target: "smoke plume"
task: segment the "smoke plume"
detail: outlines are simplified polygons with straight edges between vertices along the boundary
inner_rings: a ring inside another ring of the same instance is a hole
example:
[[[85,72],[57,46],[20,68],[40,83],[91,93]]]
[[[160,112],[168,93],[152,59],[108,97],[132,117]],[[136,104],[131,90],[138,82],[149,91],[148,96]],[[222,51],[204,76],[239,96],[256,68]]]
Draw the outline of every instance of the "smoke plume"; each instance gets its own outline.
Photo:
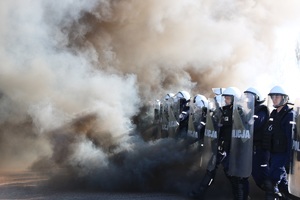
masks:
[[[156,99],[161,99],[166,93],[187,90],[193,95],[199,93],[212,97],[211,88],[218,87],[236,86],[243,90],[251,86],[257,87],[265,96],[271,87],[278,84],[284,86],[293,100],[298,94],[293,91],[294,86],[299,84],[299,71],[295,54],[296,43],[299,38],[299,10],[300,2],[293,0],[287,2],[225,0],[221,2],[214,0],[142,0],[88,0],[82,1],[74,0],[64,1],[12,0],[0,2],[0,89],[1,93],[0,106],[0,170],[30,168],[35,169],[50,168],[54,177],[64,174],[71,180],[89,186],[105,189],[143,189],[159,187],[184,188],[186,177],[192,178],[191,173],[196,171],[197,153],[193,150],[183,148],[181,144],[169,139],[153,141],[144,140],[143,135],[151,125],[151,103]],[[182,180],[174,179],[174,174]]]

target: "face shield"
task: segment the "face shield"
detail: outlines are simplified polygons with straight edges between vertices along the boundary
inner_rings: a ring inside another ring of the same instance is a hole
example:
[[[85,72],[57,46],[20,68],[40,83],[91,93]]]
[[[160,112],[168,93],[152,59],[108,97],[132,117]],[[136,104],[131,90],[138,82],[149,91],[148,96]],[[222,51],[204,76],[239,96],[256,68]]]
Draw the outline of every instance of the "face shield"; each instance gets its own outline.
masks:
[[[222,102],[221,103],[222,107],[225,106],[233,105],[233,103],[234,97],[230,95],[223,95],[222,98]]]
[[[258,96],[255,94],[248,92],[244,92],[244,94],[245,102],[247,103],[247,107],[249,108],[252,107],[252,103],[255,102],[257,102]]]

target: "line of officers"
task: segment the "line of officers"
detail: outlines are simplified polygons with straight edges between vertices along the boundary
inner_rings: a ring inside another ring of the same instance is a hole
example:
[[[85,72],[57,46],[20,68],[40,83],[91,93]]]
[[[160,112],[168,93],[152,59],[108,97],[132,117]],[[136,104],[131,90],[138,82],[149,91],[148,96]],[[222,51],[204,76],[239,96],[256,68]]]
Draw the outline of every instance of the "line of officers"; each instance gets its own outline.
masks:
[[[201,179],[200,186],[196,189],[190,192],[189,197],[197,199],[205,199],[207,190],[214,180],[218,167],[222,166],[225,174],[232,186],[233,198],[237,200],[249,199],[249,177],[251,176],[259,188],[265,192],[265,199],[297,199],[300,195],[300,154],[299,141],[300,137],[296,130],[300,125],[299,106],[289,103],[289,96],[281,86],[275,86],[270,91],[268,95],[269,102],[272,103],[273,110],[269,109],[270,106],[266,105],[265,100],[256,88],[250,87],[242,93],[237,87],[219,88],[213,88],[214,97],[207,99],[204,95],[198,94],[191,98],[190,94],[186,91],[181,91],[175,94],[171,93],[167,94],[162,100],[156,100],[154,108],[154,121],[160,128],[159,130],[160,138],[170,137],[184,139],[192,142],[198,142],[201,147],[201,158],[200,167],[204,168],[206,172]]]

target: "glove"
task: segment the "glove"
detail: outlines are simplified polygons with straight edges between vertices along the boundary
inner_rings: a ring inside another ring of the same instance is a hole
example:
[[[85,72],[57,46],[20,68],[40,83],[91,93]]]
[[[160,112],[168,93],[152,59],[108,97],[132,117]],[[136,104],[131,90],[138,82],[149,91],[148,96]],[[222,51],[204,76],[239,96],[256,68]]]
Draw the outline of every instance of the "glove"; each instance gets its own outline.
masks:
[[[184,117],[184,115],[182,114],[179,115],[179,120],[182,121]]]
[[[227,155],[226,151],[218,151],[217,156],[217,164],[219,164],[224,160]]]
[[[255,120],[253,119],[255,118],[251,118],[248,122],[249,125],[253,125]]]

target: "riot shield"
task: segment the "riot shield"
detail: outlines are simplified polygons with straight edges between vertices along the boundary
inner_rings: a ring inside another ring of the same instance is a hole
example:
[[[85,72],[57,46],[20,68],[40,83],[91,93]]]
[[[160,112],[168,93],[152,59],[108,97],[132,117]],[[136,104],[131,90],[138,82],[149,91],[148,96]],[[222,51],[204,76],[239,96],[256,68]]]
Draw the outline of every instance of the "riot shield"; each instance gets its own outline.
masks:
[[[163,100],[161,104],[161,136],[159,137],[164,138],[168,137],[169,117],[169,112],[170,102],[167,100]]]
[[[291,167],[288,180],[289,180],[289,185],[288,183],[289,188],[289,192],[293,195],[300,197],[300,189],[299,191],[300,185],[300,130],[300,104],[298,106],[298,103],[295,103],[295,107],[294,108],[295,112],[295,116],[294,118],[295,122],[295,126],[293,130],[293,139],[292,152],[292,156]]]
[[[208,105],[206,118],[206,122],[204,135],[203,148],[203,152],[201,160],[200,165],[201,168],[205,168],[211,171],[215,168],[217,159],[218,141],[219,129],[218,125],[221,113],[221,111],[215,99],[208,99]]]
[[[231,143],[229,155],[229,169],[228,174],[233,176],[242,177],[250,177],[252,170],[252,162],[253,140],[253,135],[254,113],[254,95],[249,93],[242,95],[240,99],[235,99],[233,107],[233,123],[232,128]]]
[[[190,104],[190,110],[189,114],[188,127],[187,136],[188,138],[192,138],[197,139],[198,137],[198,133],[197,133],[194,125],[195,117],[196,106],[195,105],[192,101]]]
[[[180,106],[180,101],[175,97],[176,98],[171,97],[173,98],[169,98],[168,103],[169,101],[169,116],[168,129],[168,133],[169,137],[173,137],[174,139],[176,136],[176,131],[179,126],[179,122]]]
[[[160,122],[161,115],[159,114],[161,114],[160,110],[161,106],[161,104],[160,100],[156,100],[153,104],[154,114],[153,124],[157,124],[157,126]]]
[[[202,111],[202,107],[197,106],[194,102],[190,102],[190,110],[189,114],[188,129],[187,135],[189,139],[190,138],[199,139],[199,130],[200,124],[202,120],[203,113]]]
[[[161,137],[161,122],[162,114],[161,116],[162,112],[161,111],[162,105],[160,100],[156,100],[153,105],[154,111],[153,124],[155,128],[154,129],[154,134],[153,132],[154,139],[157,139]]]

